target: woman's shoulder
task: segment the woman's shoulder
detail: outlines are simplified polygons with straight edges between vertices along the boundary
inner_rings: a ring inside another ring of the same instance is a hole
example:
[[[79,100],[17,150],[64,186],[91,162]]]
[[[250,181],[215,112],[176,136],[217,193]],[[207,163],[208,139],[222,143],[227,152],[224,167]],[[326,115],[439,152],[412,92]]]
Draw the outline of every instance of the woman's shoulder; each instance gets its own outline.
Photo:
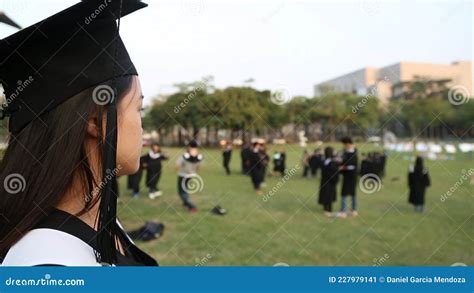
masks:
[[[86,243],[74,236],[64,232],[54,229],[41,228],[34,229],[25,234],[16,244],[11,247],[3,261],[2,266],[27,266],[50,265],[73,266],[99,266],[95,257],[94,250]]]

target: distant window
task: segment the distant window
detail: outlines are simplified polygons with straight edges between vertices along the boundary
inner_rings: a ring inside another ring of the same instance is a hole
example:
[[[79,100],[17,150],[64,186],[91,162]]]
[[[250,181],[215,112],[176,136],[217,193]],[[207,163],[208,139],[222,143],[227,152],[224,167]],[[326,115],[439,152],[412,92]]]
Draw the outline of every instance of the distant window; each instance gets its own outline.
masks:
[[[362,87],[355,89],[353,93],[354,94],[361,96],[363,96],[367,94],[367,89]]]

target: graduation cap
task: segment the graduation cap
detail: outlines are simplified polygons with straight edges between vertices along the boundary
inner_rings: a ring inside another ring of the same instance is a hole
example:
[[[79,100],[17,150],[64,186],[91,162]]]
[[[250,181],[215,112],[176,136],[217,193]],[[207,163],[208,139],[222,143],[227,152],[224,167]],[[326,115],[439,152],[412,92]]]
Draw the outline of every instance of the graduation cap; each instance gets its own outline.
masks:
[[[18,135],[26,125],[80,92],[111,80],[114,86],[114,80],[123,76],[138,74],[119,35],[120,18],[148,5],[138,0],[83,0],[83,1],[14,34],[0,41],[0,82],[3,86],[6,102],[0,109],[0,119],[9,115],[9,130],[13,136]],[[116,98],[111,97],[107,102],[107,117],[105,141],[102,151],[103,178],[113,176],[112,180],[103,181],[98,218],[98,231],[97,242],[99,249],[97,256],[98,261],[105,264],[114,264],[116,260],[116,250],[115,239],[120,230],[116,222],[116,191],[113,184],[116,172],[111,172],[116,166],[117,122]]]

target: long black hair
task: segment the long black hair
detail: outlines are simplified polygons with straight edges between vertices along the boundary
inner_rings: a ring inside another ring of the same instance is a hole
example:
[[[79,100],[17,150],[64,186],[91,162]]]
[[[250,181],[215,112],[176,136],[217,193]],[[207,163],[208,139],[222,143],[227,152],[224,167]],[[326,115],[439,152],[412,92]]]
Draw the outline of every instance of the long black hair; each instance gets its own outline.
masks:
[[[104,127],[101,118],[107,106],[93,98],[95,86],[72,97],[54,109],[38,117],[18,133],[10,135],[8,146],[0,166],[0,259],[4,257],[12,245],[48,215],[60,201],[77,178],[83,187],[83,193],[76,196],[84,197],[84,207],[76,216],[83,214],[89,210],[101,199],[98,195],[91,201],[86,199],[98,188],[98,183],[92,171],[91,164],[101,165],[102,158],[101,153],[103,142],[102,134]],[[98,162],[90,162],[83,144],[87,134],[87,126],[89,118],[97,112],[99,120],[98,155]],[[115,96],[118,103],[132,88],[133,76],[123,76],[102,84],[116,89]]]
[[[324,149],[325,159],[332,158],[334,157],[334,149],[331,147],[329,146]]]
[[[417,175],[422,175],[424,171],[424,170],[423,158],[420,156],[417,157],[416,157],[414,169],[414,173],[419,174]]]

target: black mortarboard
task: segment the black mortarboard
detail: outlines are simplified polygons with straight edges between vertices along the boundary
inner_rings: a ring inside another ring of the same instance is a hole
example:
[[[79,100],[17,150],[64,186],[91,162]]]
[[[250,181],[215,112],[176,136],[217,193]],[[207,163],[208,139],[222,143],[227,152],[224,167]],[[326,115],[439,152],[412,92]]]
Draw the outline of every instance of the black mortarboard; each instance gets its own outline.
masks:
[[[198,143],[197,141],[193,139],[194,140],[191,140],[188,144],[189,147],[192,148],[196,148],[198,147]]]
[[[4,88],[6,103],[5,114],[10,115],[9,128],[12,133],[16,133],[31,121],[45,112],[52,109],[70,97],[86,89],[118,76],[137,74],[132,62],[121,39],[117,34],[117,25],[115,20],[122,16],[126,15],[147,5],[137,0],[123,0],[123,6],[119,0],[87,0],[77,4],[0,41],[0,81]]]
[[[345,144],[352,144],[353,142],[352,138],[347,136],[345,138],[344,136],[341,140],[342,143]]]
[[[138,0],[85,0],[77,4],[0,41],[0,82],[3,86],[6,102],[0,110],[0,117],[9,116],[9,131],[16,136],[26,125],[63,102],[86,89],[99,85],[110,80],[114,81],[118,77],[138,74],[119,35],[120,18],[148,5]],[[116,259],[115,239],[119,229],[116,222],[116,191],[113,186],[116,175],[116,159],[117,127],[116,99],[108,99],[105,142],[102,151],[102,178],[101,199],[98,218],[98,261],[109,264],[115,263]]]

